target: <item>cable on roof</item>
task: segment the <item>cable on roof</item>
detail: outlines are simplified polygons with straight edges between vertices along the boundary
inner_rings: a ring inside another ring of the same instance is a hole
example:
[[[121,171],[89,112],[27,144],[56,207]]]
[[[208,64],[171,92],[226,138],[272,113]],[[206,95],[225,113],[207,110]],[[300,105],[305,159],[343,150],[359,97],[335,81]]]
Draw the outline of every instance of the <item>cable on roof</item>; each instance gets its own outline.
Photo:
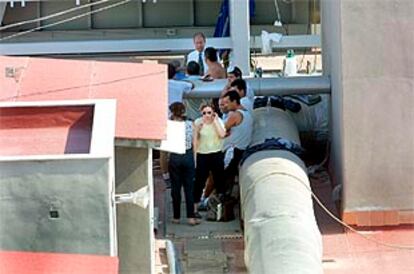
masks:
[[[397,249],[414,250],[414,246],[405,245],[401,245],[392,243],[388,243],[374,239],[374,238],[363,234],[362,232],[355,229],[348,224],[341,220],[337,217],[327,208],[324,205],[320,200],[306,184],[299,180],[296,181],[298,181],[309,191],[314,199],[323,210],[334,220],[346,228],[360,236],[369,241],[371,241],[379,245],[385,246],[391,248]]]

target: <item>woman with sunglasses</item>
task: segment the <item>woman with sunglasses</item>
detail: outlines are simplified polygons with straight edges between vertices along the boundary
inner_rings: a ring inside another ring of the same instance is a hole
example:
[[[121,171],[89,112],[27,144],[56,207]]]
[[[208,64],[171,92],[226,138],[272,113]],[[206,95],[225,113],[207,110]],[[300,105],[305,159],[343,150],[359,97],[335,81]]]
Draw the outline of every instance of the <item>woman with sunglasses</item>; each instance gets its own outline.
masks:
[[[223,139],[226,134],[224,124],[215,111],[213,105],[209,104],[202,104],[200,110],[202,115],[203,116],[195,120],[195,131],[193,136],[194,140],[194,146],[196,154],[196,171],[194,191],[194,209],[196,217],[200,218],[197,206],[199,202],[207,179],[211,171],[211,173],[213,178],[214,186],[217,192],[221,194],[221,189],[223,185],[223,172],[224,172],[222,148],[223,144]]]
[[[184,188],[187,216],[189,225],[196,225],[201,222],[195,218],[193,204],[193,194],[195,166],[193,148],[192,141],[193,143],[193,123],[185,118],[185,107],[183,103],[179,102],[174,102],[169,107],[171,114],[171,120],[178,121],[185,121],[185,131],[186,153],[182,154],[170,153],[169,166],[169,170],[171,182],[171,193],[173,204],[173,223],[178,224],[180,221],[181,195],[181,188]]]

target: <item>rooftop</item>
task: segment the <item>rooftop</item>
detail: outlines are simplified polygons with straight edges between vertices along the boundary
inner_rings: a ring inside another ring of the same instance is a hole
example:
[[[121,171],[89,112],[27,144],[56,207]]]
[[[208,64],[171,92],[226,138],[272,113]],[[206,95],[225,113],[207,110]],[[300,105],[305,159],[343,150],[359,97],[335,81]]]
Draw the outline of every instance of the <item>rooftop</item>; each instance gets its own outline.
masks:
[[[117,107],[116,138],[125,139],[161,140],[165,138],[167,114],[167,81],[166,66],[157,64],[140,64],[103,61],[73,60],[67,60],[25,57],[0,57],[0,85],[0,101],[40,101],[63,100],[94,99],[117,99]]]

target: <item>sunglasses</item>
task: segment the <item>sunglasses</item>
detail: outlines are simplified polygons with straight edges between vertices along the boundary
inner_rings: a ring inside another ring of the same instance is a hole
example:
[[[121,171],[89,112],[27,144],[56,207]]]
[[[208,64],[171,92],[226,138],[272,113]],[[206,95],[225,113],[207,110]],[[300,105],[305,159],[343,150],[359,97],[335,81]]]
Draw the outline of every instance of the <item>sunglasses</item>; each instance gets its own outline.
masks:
[[[210,115],[213,113],[210,111],[206,111],[201,113],[204,115],[208,115],[206,114]]]

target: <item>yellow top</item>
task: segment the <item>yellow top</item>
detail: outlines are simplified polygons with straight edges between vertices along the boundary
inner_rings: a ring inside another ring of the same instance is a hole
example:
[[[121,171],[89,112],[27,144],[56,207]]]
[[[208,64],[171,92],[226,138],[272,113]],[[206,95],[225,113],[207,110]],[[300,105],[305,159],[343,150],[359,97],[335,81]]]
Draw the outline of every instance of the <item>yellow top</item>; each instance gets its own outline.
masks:
[[[217,152],[222,150],[223,143],[223,139],[219,137],[218,133],[217,132],[213,123],[209,124],[203,124],[198,137],[197,153],[204,154],[212,153]],[[199,126],[202,121],[202,118],[197,118],[195,122],[196,127]],[[219,122],[222,126],[224,129],[224,124],[222,120],[219,118]]]

